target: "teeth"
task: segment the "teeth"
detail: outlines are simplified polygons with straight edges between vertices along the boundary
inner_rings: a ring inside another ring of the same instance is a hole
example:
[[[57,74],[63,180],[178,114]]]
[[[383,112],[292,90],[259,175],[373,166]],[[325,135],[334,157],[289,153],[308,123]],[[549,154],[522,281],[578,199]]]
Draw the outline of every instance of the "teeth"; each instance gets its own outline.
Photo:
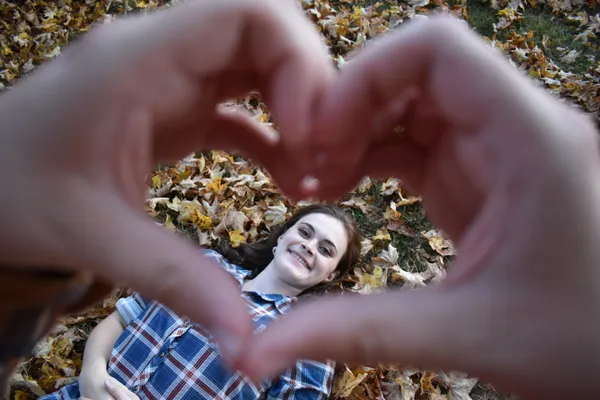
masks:
[[[307,268],[309,268],[307,263],[305,262],[303,258],[302,258],[296,253],[292,251],[291,252],[291,253],[295,259],[296,259]]]

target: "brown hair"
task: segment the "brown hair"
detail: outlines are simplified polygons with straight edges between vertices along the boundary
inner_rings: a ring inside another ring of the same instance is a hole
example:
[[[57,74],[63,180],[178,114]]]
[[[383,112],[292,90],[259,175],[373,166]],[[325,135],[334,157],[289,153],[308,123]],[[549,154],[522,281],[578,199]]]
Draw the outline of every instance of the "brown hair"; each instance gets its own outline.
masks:
[[[360,257],[361,247],[360,235],[355,220],[339,207],[326,204],[314,204],[300,208],[289,220],[284,223],[273,227],[268,237],[254,243],[245,243],[234,249],[228,242],[219,242],[218,251],[231,262],[252,271],[251,278],[255,277],[263,271],[274,258],[272,250],[277,244],[278,238],[299,220],[307,215],[317,213],[328,215],[337,219],[343,224],[348,237],[348,247],[335,269],[338,273],[334,280],[318,284],[304,291],[303,294],[313,293],[325,290],[337,282],[356,265]]]

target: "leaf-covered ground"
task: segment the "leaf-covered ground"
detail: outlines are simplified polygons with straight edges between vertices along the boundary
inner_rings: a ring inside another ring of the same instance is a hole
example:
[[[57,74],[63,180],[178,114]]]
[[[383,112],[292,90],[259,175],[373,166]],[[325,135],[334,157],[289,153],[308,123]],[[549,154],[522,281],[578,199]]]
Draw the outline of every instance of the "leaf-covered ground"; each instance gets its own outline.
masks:
[[[374,1],[302,0],[306,13],[326,38],[334,61],[341,66],[350,51],[412,18],[441,9],[463,19],[544,88],[565,101],[569,101],[600,119],[600,65],[599,60],[600,6],[597,0],[422,0]],[[271,226],[281,222],[299,206],[287,200],[271,182],[266,172],[236,155],[213,151],[193,154],[173,165],[158,167],[148,178],[147,212],[168,229],[202,244],[214,245],[219,238],[236,243],[255,240],[266,234]],[[413,290],[443,278],[455,251],[452,244],[441,236],[424,216],[419,199],[408,195],[398,180],[372,181],[367,178],[339,204],[353,213],[364,237],[364,257],[362,263],[337,289],[367,293],[387,290],[391,287]],[[0,5],[0,90],[7,90],[22,77],[47,60],[59,55],[63,47],[95,24],[107,23],[117,15],[135,12],[145,13],[177,2],[140,0],[62,1],[2,1]],[[411,366],[372,366],[339,365],[332,395],[333,399],[452,400],[509,399],[474,377],[451,371],[427,371]],[[88,334],[99,321],[113,311],[116,300],[130,291],[123,287],[86,313],[67,317],[58,323],[50,336],[39,343],[30,359],[25,360],[13,377],[10,398],[23,400],[36,398],[76,379],[80,371],[82,354]],[[273,124],[268,110],[256,95],[238,100],[266,124]]]

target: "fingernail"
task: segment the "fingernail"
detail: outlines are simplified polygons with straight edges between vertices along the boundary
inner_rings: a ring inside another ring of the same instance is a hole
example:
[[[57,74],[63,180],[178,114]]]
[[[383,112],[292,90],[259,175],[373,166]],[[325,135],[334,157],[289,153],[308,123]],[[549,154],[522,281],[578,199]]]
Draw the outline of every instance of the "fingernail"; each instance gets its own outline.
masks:
[[[319,188],[319,180],[314,177],[310,176],[307,176],[302,179],[300,186],[301,184],[301,190],[305,193],[312,193],[316,192]]]
[[[218,345],[222,355],[228,362],[233,363],[237,358],[240,352],[240,345],[239,340],[224,330],[220,329],[216,329],[213,334],[214,338]]]

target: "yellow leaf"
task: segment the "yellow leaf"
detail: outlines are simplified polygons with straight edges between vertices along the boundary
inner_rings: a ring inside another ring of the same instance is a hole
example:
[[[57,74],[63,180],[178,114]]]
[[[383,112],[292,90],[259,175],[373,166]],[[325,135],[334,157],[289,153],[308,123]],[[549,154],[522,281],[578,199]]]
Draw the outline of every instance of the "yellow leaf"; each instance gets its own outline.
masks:
[[[375,236],[372,237],[372,240],[377,241],[375,240],[387,241],[391,241],[391,237],[389,233],[386,229],[381,229],[377,231]]]
[[[435,392],[436,390],[434,386],[433,385],[433,381],[436,377],[437,375],[433,372],[429,371],[425,371],[422,376],[419,383],[422,391],[425,392]]]
[[[201,229],[206,230],[212,228],[212,222],[211,218],[207,216],[202,214],[198,209],[195,209],[191,216],[191,221]]]
[[[384,214],[384,218],[387,220],[394,221],[400,221],[402,216],[402,213],[395,210],[389,206],[387,206]]]
[[[226,185],[222,183],[222,179],[219,175],[212,180],[212,182],[208,183],[207,188],[210,192],[211,191],[215,193],[218,193],[225,190],[226,186]]]
[[[455,255],[455,251],[454,247],[452,243],[441,236],[436,230],[431,230],[421,234],[428,239],[429,246],[436,252],[442,256],[450,256]]]
[[[384,269],[379,266],[374,266],[372,273],[368,273],[362,272],[359,267],[355,269],[355,274],[358,278],[358,281],[352,289],[354,291],[361,294],[368,294],[380,291],[384,289],[387,285],[387,273]]]
[[[333,390],[335,397],[346,398],[350,396],[353,391],[368,375],[367,373],[359,373],[355,375],[347,366],[346,369],[341,377],[335,383]]]
[[[237,230],[234,230],[229,232],[229,237],[232,247],[237,247],[241,244],[245,242],[245,240],[246,240],[241,231]]]
[[[155,189],[159,189],[161,186],[161,181],[162,181],[160,176],[158,175],[154,175],[152,178],[152,187]]]
[[[176,228],[172,220],[170,215],[167,215],[167,217],[164,225],[169,229],[169,230],[174,231]]]
[[[17,400],[29,400],[29,395],[24,391],[20,390],[16,390],[14,399]]]

